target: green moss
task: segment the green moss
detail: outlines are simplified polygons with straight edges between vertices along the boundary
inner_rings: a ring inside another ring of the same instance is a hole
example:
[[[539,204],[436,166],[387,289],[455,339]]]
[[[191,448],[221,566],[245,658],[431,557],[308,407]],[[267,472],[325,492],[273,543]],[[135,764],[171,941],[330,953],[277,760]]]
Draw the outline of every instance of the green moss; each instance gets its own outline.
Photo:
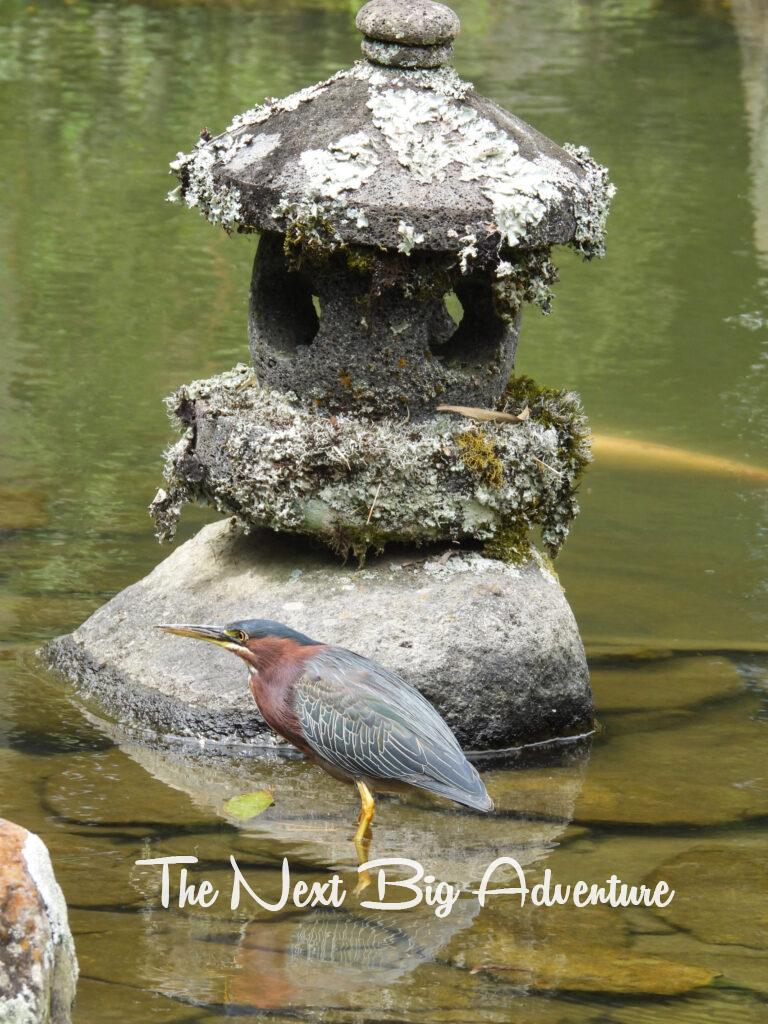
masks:
[[[284,241],[284,251],[287,259],[293,264],[305,257],[315,260],[325,260],[341,246],[341,241],[331,220],[322,212],[321,207],[310,211],[291,210],[287,209],[283,211],[286,215],[286,221]]]
[[[531,558],[531,545],[527,523],[508,524],[499,529],[492,538],[484,544],[484,554],[488,557],[497,559],[510,564],[519,565]]]
[[[375,264],[375,257],[373,252],[357,247],[348,247],[345,254],[347,268],[352,271],[361,275],[367,275],[372,274]]]
[[[503,407],[513,404],[524,406],[528,405],[532,413],[536,411],[540,413],[545,412],[548,405],[559,402],[565,393],[559,390],[542,386],[528,376],[511,376],[502,397]]]
[[[488,438],[484,431],[477,429],[472,429],[456,436],[456,442],[460,450],[462,460],[467,470],[486,485],[499,489],[504,483],[504,467],[493,444]]]
[[[572,484],[577,482],[591,459],[591,434],[578,396],[573,392],[541,386],[531,378],[523,375],[510,377],[500,405],[501,410],[518,412],[527,406],[533,419],[546,428],[552,428],[557,432],[559,449],[558,454],[569,465]]]
[[[559,583],[559,575],[555,567],[554,562],[548,555],[540,551],[539,550],[538,555],[543,568],[547,570]]]

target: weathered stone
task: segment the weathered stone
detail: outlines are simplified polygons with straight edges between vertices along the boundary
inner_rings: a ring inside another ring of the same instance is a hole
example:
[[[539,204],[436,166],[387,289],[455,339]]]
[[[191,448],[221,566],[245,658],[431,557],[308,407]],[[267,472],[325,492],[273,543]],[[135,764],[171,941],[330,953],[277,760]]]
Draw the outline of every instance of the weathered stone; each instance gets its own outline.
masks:
[[[367,58],[373,62],[388,67],[398,67],[408,69],[428,69],[440,67],[451,62],[453,55],[453,47],[450,43],[432,46],[409,46],[398,43],[391,43],[374,40],[364,39],[361,46],[362,51]]]
[[[513,539],[503,557],[521,562],[528,554],[528,530],[539,526],[549,554],[555,555],[567,536],[571,520],[576,515],[575,484],[589,457],[589,440],[579,401],[573,393],[542,392],[528,404],[530,416],[522,423],[478,423],[447,413],[415,424],[345,415],[319,416],[280,393],[260,390],[243,364],[228,373],[182,387],[169,402],[185,433],[166,455],[165,486],[151,506],[162,539],[172,536],[183,502],[203,500],[251,525],[317,537],[337,553],[363,558],[368,550],[380,550],[387,544],[471,538],[501,545],[504,537]],[[527,401],[520,396],[515,412]]]
[[[486,268],[504,273],[513,252],[537,250],[559,243],[571,243],[588,257],[602,254],[605,217],[614,191],[604,169],[593,161],[584,147],[560,146],[491,101],[480,96],[450,68],[422,69],[389,68],[363,61],[328,80],[239,114],[222,134],[203,138],[191,153],[180,153],[171,166],[180,179],[180,198],[226,229],[278,231],[309,249],[328,252],[349,244],[406,252],[450,253],[462,269]]]
[[[69,1024],[77,978],[77,963],[63,895],[55,879],[48,851],[39,837],[8,821],[0,818],[0,1020],[12,1024]]]
[[[161,622],[223,622],[256,615],[282,621],[320,639],[356,650],[400,673],[421,689],[442,713],[466,747],[488,749],[588,731],[593,719],[586,661],[575,622],[556,578],[535,558],[518,569],[470,552],[426,559],[417,552],[374,561],[367,570],[354,572],[284,538],[265,533],[246,535],[225,520],[207,527],[176,551],[144,579],[116,596],[74,633],[48,644],[44,656],[121,721],[132,721],[160,733],[227,741],[271,741],[253,705],[240,662],[216,647],[177,642],[152,627]]]
[[[341,254],[323,261],[302,261],[300,272],[293,269],[284,254],[282,237],[268,232],[261,237],[253,267],[249,321],[250,351],[258,381],[265,389],[292,392],[312,411],[353,412],[376,418],[391,415],[417,420],[433,417],[437,403],[493,407],[500,400],[514,365],[520,316],[517,303],[505,312],[498,289],[482,278],[459,276],[452,286],[449,273],[442,274],[442,287],[434,286],[434,294],[425,293],[424,265],[412,267],[402,255],[386,261],[380,256],[358,256],[359,264]],[[458,326],[446,310],[444,294],[454,286],[464,314]],[[379,291],[376,280],[382,271],[400,280],[398,286]],[[322,315],[316,316],[312,296],[316,296]]]
[[[460,20],[451,8],[434,0],[371,0],[359,10],[356,19],[356,26],[367,37],[374,40],[424,46],[450,42],[460,33]]]
[[[548,554],[555,556],[576,513],[576,481],[588,459],[586,429],[575,395],[560,396],[569,412],[540,410],[541,389],[526,388],[527,406],[517,405],[510,389],[522,304],[531,301],[548,312],[556,270],[549,257],[552,244],[569,243],[587,257],[602,255],[605,218],[614,188],[584,148],[559,146],[484,98],[447,67],[422,67],[443,62],[460,23],[446,5],[375,0],[358,17],[371,58],[288,97],[244,112],[216,137],[204,132],[194,151],[171,163],[181,183],[172,195],[231,230],[262,232],[251,281],[249,336],[254,374],[234,380],[240,369],[180,390],[171,403],[186,436],[167,453],[166,483],[151,505],[160,538],[170,537],[184,501],[207,500],[247,524],[318,537],[340,554],[363,557],[392,543],[478,539],[495,558],[518,563],[528,554],[528,530],[539,524]],[[479,428],[440,416],[445,412],[493,426]]]

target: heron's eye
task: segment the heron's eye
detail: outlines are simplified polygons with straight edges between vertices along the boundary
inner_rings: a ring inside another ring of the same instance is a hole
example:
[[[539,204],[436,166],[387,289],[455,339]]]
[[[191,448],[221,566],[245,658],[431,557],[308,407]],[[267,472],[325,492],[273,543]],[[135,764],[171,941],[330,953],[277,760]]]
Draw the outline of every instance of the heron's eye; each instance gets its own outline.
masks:
[[[230,636],[238,642],[244,644],[248,639],[248,634],[241,630],[229,630],[228,632]]]

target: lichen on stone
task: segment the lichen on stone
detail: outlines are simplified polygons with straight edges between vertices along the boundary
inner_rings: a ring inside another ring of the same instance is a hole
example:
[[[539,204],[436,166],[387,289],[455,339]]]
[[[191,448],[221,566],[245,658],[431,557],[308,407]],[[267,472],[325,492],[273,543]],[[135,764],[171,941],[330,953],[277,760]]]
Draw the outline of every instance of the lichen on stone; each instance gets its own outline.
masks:
[[[224,136],[211,140],[204,134],[190,154],[179,153],[170,166],[171,170],[178,175],[180,182],[180,195],[189,208],[199,208],[210,222],[223,225],[230,232],[239,226],[242,210],[242,198],[239,189],[216,180],[213,171],[216,164],[228,161],[251,140],[249,136]],[[167,195],[170,200],[176,200],[175,190]]]
[[[464,81],[452,67],[443,67],[432,69],[408,69],[400,68],[387,72],[367,61],[357,61],[350,70],[350,75],[360,80],[368,82],[370,86],[377,88],[385,86],[406,86],[426,88],[441,96],[462,101],[474,88],[472,83]]]
[[[397,250],[409,256],[413,249],[424,241],[424,235],[417,232],[412,224],[408,224],[404,220],[400,220],[398,226],[398,231],[401,239]]]
[[[370,136],[364,132],[357,132],[346,136],[331,144],[324,150],[308,150],[301,153],[300,159],[305,171],[310,189],[316,194],[325,198],[338,199],[342,193],[360,188],[375,172],[379,164],[379,158],[372,146]]]
[[[451,167],[462,181],[478,181],[482,191],[492,203],[496,225],[505,244],[516,246],[529,229],[540,221],[547,209],[546,203],[559,199],[558,181],[552,172],[522,157],[517,144],[510,136],[469,106],[428,89],[394,88],[389,83],[387,88],[370,86],[368,103],[374,125],[381,131],[400,164],[408,169],[417,181],[431,183],[444,181]]]
[[[461,238],[463,246],[459,253],[459,264],[462,274],[468,274],[472,262],[478,256],[478,240],[476,234],[470,233]]]
[[[524,302],[535,304],[546,314],[550,314],[553,298],[552,286],[558,279],[557,267],[551,262],[549,248],[538,250],[519,250],[511,252],[509,260],[501,260],[496,268],[493,289],[497,309],[509,317],[516,316]]]
[[[574,212],[576,223],[576,234],[572,245],[588,259],[605,256],[605,228],[611,202],[617,191],[616,186],[609,181],[608,169],[594,160],[586,146],[577,146],[567,142],[563,148],[573,157],[585,172],[584,181],[579,184],[580,195],[574,203]]]
[[[291,257],[294,253],[326,256],[344,246],[343,240],[335,226],[333,215],[334,206],[338,204],[339,200],[317,201],[307,199],[300,201],[283,201],[274,208],[274,216],[282,221],[284,232],[284,249],[287,256]]]
[[[188,153],[180,152],[170,164],[170,171],[178,177],[180,185],[169,192],[167,198],[174,203],[182,198],[189,208],[198,208],[211,223],[220,224],[229,232],[238,229],[254,230],[252,225],[242,225],[242,197],[238,188],[217,179],[213,169],[225,165],[230,168],[238,153],[253,143],[255,147],[254,158],[265,156],[263,136],[255,136],[243,130],[261,125],[276,113],[296,110],[300,104],[311,101],[323,93],[331,83],[347,75],[349,71],[341,71],[327,80],[302,89],[284,98],[273,98],[236,116],[222,133],[214,137],[204,130],[194,149]]]
[[[332,252],[347,244],[377,245],[411,256],[419,251],[452,253],[462,274],[488,273],[507,283],[506,295],[549,308],[553,267],[541,257],[553,238],[568,241],[588,258],[603,254],[605,217],[615,189],[608,181],[606,169],[593,161],[585,147],[565,146],[565,153],[537,140],[526,124],[504,120],[451,68],[420,69],[384,68],[362,60],[350,69],[280,100],[274,98],[235,117],[225,132],[213,138],[206,134],[191,154],[180,154],[172,166],[181,183],[168,197],[174,201],[182,199],[228,230],[285,230],[295,251],[304,243],[313,253]],[[471,213],[468,225],[437,203],[436,216],[421,212],[423,204],[415,201],[421,186],[459,182]],[[339,137],[321,148],[306,144],[315,136],[304,114],[278,121],[279,131],[268,123],[274,116],[294,112],[328,93],[323,106],[339,126]],[[377,173],[403,193],[402,207],[398,210],[377,186]],[[523,274],[514,256],[535,250],[540,274],[530,265]],[[260,174],[260,161],[266,166],[274,150],[273,176]],[[291,145],[296,139],[307,147]]]
[[[171,537],[183,503],[196,500],[211,503],[224,513],[233,514],[247,527],[262,526],[316,537],[341,554],[364,558],[368,549],[381,550],[388,543],[472,538],[490,543],[495,536],[538,528],[550,555],[560,549],[576,511],[574,488],[588,456],[588,429],[577,397],[565,392],[538,391],[529,419],[521,423],[485,423],[469,444],[466,435],[477,430],[463,418],[444,414],[423,422],[406,424],[390,419],[372,421],[343,414],[324,416],[303,407],[289,396],[251,385],[250,369],[242,364],[226,374],[181,387],[167,402],[184,435],[166,454],[165,486],[151,508],[160,538]]]
[[[301,104],[311,102],[320,96],[335,82],[347,77],[351,72],[347,69],[343,69],[323,81],[304,87],[285,97],[269,97],[265,101],[235,116],[225,130],[223,134],[237,131],[245,127],[251,127],[263,123],[277,113],[296,111]]]

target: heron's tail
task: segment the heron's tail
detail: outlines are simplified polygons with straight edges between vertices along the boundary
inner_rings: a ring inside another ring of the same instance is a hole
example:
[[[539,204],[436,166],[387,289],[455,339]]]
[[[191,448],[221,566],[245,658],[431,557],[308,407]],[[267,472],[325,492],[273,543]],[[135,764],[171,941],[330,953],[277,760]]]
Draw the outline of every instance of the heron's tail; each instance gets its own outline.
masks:
[[[412,780],[412,784],[436,795],[441,796],[468,807],[487,813],[494,809],[494,804],[482,780],[476,770],[467,762],[468,769],[466,783],[462,780],[463,785],[454,785],[426,776],[421,776]]]

